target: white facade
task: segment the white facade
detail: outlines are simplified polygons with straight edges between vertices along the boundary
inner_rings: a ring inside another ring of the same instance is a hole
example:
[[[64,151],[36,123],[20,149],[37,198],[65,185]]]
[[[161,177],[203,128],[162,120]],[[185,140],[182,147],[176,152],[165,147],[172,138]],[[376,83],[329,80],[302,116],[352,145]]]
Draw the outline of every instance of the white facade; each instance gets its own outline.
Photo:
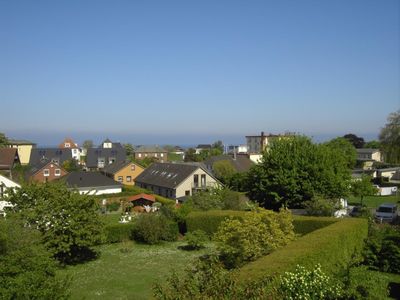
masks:
[[[80,149],[78,148],[72,148],[71,151],[72,152],[72,156],[75,160],[80,161],[81,153]]]
[[[255,163],[255,164],[259,164],[261,162],[262,156],[261,154],[250,154],[249,157],[249,159]]]
[[[75,188],[71,188],[72,190],[76,190],[81,194],[97,195],[110,194],[121,193],[122,191],[122,187],[109,186],[105,186],[103,187],[87,187]]]
[[[20,188],[21,186],[17,183],[2,175],[0,175],[0,198],[1,198],[6,195],[6,190],[12,188]]]
[[[220,186],[220,183],[201,168],[199,167],[190,175],[182,182],[175,188],[175,197],[180,198],[185,196],[189,196],[193,195],[193,190],[209,187],[210,188],[214,188]],[[195,181],[195,177],[197,174],[197,184]]]

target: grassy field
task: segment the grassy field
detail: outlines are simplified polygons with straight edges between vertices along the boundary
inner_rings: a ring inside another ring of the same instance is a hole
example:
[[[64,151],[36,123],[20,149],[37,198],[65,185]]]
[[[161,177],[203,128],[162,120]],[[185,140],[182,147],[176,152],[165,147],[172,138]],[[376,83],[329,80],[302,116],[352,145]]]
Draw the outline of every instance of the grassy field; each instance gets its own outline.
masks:
[[[396,203],[400,202],[400,195],[393,195],[389,196],[368,196],[364,197],[363,202],[363,204],[367,206],[367,207],[374,208],[378,207],[380,204],[385,203]],[[360,199],[350,195],[349,200],[349,205],[359,205],[361,204]]]
[[[99,247],[101,255],[97,260],[80,265],[74,266],[70,266],[59,273],[73,276],[71,299],[150,299],[152,292],[152,285],[156,282],[165,279],[174,269],[181,270],[187,266],[192,260],[205,252],[207,250],[195,251],[185,251],[177,248],[185,243],[181,242],[167,243],[160,245],[146,245],[130,242],[125,243],[104,245]]]

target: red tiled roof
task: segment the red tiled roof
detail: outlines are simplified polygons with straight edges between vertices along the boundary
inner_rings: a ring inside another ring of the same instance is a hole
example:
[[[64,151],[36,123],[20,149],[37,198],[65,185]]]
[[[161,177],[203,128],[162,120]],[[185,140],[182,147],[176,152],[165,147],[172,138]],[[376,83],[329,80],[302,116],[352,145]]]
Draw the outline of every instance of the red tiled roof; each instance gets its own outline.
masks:
[[[142,193],[134,196],[129,197],[128,200],[129,202],[134,201],[141,199],[145,199],[150,201],[155,202],[155,197],[156,196],[152,195]]]

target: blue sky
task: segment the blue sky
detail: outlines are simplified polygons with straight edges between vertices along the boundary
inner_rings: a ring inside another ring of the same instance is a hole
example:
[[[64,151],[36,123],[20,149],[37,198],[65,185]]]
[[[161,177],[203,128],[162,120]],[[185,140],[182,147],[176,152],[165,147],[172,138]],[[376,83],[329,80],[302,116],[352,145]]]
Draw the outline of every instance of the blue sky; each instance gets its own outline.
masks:
[[[33,139],[42,144],[56,144],[65,136],[73,136],[79,141],[89,138],[99,141],[105,137],[135,144],[152,143],[197,144],[221,139],[229,143],[244,143],[244,136],[264,131],[274,133],[293,131],[319,137],[329,137],[352,132],[370,139],[376,136],[390,113],[400,108],[400,4],[399,0],[371,1],[366,0],[230,1],[22,1],[0,1],[0,131],[11,137]]]

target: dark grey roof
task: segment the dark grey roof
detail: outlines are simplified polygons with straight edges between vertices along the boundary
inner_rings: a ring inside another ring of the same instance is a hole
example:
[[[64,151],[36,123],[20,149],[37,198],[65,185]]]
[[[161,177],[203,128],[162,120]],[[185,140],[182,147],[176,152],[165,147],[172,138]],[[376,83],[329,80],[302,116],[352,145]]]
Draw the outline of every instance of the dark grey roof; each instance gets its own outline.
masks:
[[[9,139],[8,140],[8,144],[13,145],[35,145],[37,144],[30,141],[26,140]]]
[[[136,153],[167,153],[167,151],[162,147],[156,145],[154,146],[150,145],[144,146],[146,145],[140,145],[136,147],[134,151]]]
[[[33,148],[31,151],[30,159],[29,164],[34,167],[36,166],[40,166],[45,160],[50,161],[55,159],[58,160],[59,165],[62,165],[65,161],[73,159],[72,158],[72,154],[71,149],[47,148]]]
[[[359,148],[355,150],[358,152],[356,153],[361,154],[370,154],[381,151],[379,149],[365,148]]]
[[[132,162],[120,161],[122,162],[116,162],[111,164],[107,166],[103,169],[103,173],[110,174],[114,174],[126,166],[130,164],[132,164]]]
[[[122,146],[120,147],[114,147],[114,143],[112,148],[90,148],[87,150],[86,165],[89,168],[97,168],[98,162],[98,158],[104,158],[105,160],[105,166],[109,166],[109,158],[115,158],[115,162],[113,163],[118,163],[125,162],[126,160],[126,151]],[[116,143],[120,145],[122,144]]]
[[[214,156],[207,159],[204,163],[206,166],[208,170],[213,170],[213,166],[216,162],[221,161],[229,161],[238,173],[239,172],[247,172],[254,164],[249,158],[247,155],[241,155],[237,154],[235,160],[234,156],[230,155],[224,155]]]
[[[121,184],[106,176],[98,172],[91,172],[75,171],[77,172],[72,172],[63,177],[62,180],[64,180],[68,187],[75,188],[73,187],[80,188],[86,188],[108,186],[116,186],[120,188]]]
[[[214,178],[207,170],[199,165],[183,163],[154,163],[142,172],[135,180],[136,183],[146,184],[169,188],[175,188],[185,180],[190,175],[199,168],[201,168],[211,176]]]
[[[195,148],[202,149],[211,149],[212,147],[212,145],[210,144],[200,144]]]

